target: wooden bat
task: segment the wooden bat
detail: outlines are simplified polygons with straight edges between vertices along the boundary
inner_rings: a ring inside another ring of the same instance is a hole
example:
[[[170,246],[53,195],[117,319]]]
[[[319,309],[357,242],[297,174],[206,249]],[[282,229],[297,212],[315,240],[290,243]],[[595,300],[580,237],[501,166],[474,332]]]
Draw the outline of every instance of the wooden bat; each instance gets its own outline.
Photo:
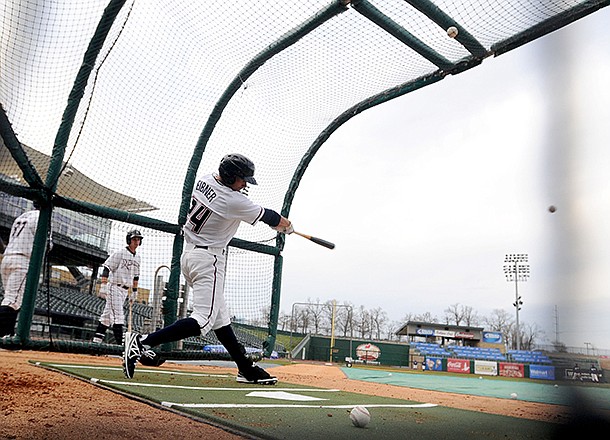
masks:
[[[127,331],[131,333],[132,331],[132,325],[133,311],[132,313],[133,305],[132,307],[133,301],[129,300],[129,314],[128,325],[128,329]]]
[[[311,241],[317,244],[327,248],[329,249],[333,249],[335,248],[335,244],[325,240],[295,231],[294,232],[294,233]]]

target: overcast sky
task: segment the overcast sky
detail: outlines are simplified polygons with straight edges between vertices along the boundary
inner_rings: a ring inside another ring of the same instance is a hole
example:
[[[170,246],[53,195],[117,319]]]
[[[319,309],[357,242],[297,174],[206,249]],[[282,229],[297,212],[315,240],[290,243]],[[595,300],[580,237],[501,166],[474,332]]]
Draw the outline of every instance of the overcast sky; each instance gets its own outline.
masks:
[[[558,339],[570,346],[610,348],[610,251],[609,213],[610,115],[610,40],[605,29],[610,20],[608,7],[557,32],[501,56],[483,61],[483,65],[372,109],[350,120],[328,140],[313,160],[298,189],[290,215],[298,230],[336,242],[333,252],[293,235],[286,241],[281,309],[289,315],[294,302],[335,300],[369,308],[382,307],[391,320],[401,320],[405,315],[429,312],[441,320],[448,305],[457,304],[473,307],[482,317],[502,308],[514,317],[515,285],[504,278],[503,267],[506,253],[528,253],[531,277],[518,287],[524,303],[520,315],[521,323],[536,324],[546,332],[546,343]],[[549,205],[557,205],[556,213],[548,212]]]

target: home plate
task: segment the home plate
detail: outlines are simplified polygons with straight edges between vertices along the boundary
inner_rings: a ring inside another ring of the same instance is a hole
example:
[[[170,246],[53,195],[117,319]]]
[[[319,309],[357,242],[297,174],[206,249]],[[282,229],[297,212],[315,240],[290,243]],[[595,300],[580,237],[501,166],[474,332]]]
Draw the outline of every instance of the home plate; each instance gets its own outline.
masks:
[[[308,396],[292,393],[281,391],[253,391],[246,395],[252,397],[260,397],[274,399],[296,401],[311,401],[328,400],[325,399]]]

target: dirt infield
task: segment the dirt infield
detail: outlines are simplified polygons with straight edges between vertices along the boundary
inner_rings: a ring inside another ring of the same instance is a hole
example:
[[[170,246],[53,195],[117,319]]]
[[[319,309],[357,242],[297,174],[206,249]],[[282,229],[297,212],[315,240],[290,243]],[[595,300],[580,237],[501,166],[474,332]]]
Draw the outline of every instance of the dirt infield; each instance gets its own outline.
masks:
[[[144,439],[174,440],[178,437],[189,438],[239,439],[243,437],[195,420],[127,398],[71,377],[51,372],[31,364],[29,360],[75,363],[82,363],[119,366],[120,362],[117,358],[45,352],[0,350],[0,413],[3,417],[0,427],[0,439],[43,439],[92,440],[113,438],[129,440]],[[483,397],[468,396],[350,380],[337,367],[311,363],[299,363],[273,368],[273,373],[285,382],[340,389],[351,392],[439,404],[444,406],[509,416],[562,423],[570,421],[569,407]],[[172,364],[160,368],[196,371],[233,372],[237,370],[217,367]]]

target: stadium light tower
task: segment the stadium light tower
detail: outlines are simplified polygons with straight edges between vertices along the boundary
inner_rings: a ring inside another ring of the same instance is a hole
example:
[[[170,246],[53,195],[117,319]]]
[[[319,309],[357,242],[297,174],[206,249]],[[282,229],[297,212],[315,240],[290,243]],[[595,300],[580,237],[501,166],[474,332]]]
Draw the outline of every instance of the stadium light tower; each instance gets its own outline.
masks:
[[[515,285],[515,301],[513,304],[516,310],[516,330],[517,350],[521,350],[519,312],[523,303],[518,292],[518,281],[527,281],[530,271],[528,262],[528,254],[506,254],[505,259],[504,272],[508,282],[514,281]]]

